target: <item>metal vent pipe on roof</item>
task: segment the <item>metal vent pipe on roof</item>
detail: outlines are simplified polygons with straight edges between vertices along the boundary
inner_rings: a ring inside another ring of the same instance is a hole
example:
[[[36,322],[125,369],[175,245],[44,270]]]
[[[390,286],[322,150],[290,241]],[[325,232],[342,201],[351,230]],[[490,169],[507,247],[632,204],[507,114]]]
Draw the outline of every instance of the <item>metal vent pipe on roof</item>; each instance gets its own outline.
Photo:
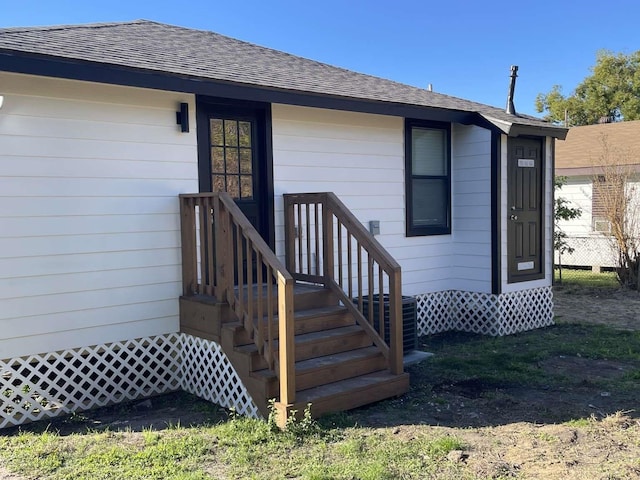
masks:
[[[518,66],[512,65],[511,68],[510,83],[506,109],[506,113],[513,115],[517,115],[516,114],[515,106],[513,100],[514,96],[515,86],[517,76]]]

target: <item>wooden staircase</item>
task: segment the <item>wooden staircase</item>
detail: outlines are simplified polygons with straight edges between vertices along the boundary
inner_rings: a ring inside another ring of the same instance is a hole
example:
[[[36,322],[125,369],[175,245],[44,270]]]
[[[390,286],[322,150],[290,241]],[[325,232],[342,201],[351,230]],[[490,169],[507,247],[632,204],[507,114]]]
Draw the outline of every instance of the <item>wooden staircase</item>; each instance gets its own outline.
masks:
[[[294,289],[294,325],[296,402],[290,408],[300,413],[310,404],[313,416],[350,409],[404,393],[408,390],[409,382],[408,374],[393,375],[388,371],[386,359],[367,334],[357,323],[346,307],[339,305],[336,297],[323,287],[303,284],[298,284]],[[251,336],[239,321],[230,321],[222,324],[220,340],[222,347],[252,396],[261,413],[266,416],[269,408],[268,399],[279,399],[279,382],[276,370],[270,369]],[[273,328],[277,330],[278,315],[274,315]],[[277,355],[279,345],[277,340],[273,346]],[[262,322],[269,322],[263,317]]]
[[[306,238],[315,235],[315,240],[295,243],[290,215],[286,224],[287,267],[283,266],[226,194],[181,195],[184,294],[180,300],[181,331],[218,342],[262,414],[268,416],[270,399],[275,399],[279,425],[283,426],[293,410],[301,414],[309,404],[314,417],[330,412],[342,411],[405,393],[409,387],[409,375],[402,370],[402,322],[400,310],[399,266],[386,255],[373,256],[368,250],[381,249],[356,220],[348,215],[332,216],[343,205],[328,194],[313,194],[308,200],[315,203],[314,207],[298,208],[298,221],[305,220]],[[391,338],[384,338],[384,325],[373,326],[366,318],[373,318],[373,302],[368,302],[368,313],[363,307],[363,298],[387,288],[391,305],[387,328]],[[290,213],[300,196],[285,198]],[[349,231],[346,242],[340,241],[340,230]],[[338,230],[338,245],[334,244],[333,228]],[[308,250],[315,246],[314,265]]]

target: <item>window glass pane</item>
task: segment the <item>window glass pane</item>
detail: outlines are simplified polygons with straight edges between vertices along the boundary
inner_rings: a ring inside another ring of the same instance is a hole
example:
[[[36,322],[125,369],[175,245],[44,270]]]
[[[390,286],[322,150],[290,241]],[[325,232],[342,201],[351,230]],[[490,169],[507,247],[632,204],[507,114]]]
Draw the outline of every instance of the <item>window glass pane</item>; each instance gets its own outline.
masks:
[[[225,140],[225,145],[230,146],[237,147],[238,138],[237,125],[237,121],[233,120],[224,120]]]
[[[239,122],[239,145],[242,147],[251,147],[251,123],[247,122]]]
[[[412,175],[447,175],[447,169],[446,167],[447,157],[445,153],[446,145],[446,131],[438,129],[414,128],[412,130],[412,143],[411,147],[412,155]]]
[[[239,198],[239,180],[238,176],[227,176],[227,192],[231,197],[236,199]]]
[[[212,188],[214,192],[221,192],[225,191],[225,176],[223,175],[213,175],[212,186],[214,188]]]
[[[212,173],[224,173],[224,148],[220,147],[213,147],[211,149],[212,169]]]
[[[220,119],[215,119],[211,118],[210,121],[210,127],[211,145],[223,145],[223,121]]]
[[[448,196],[446,185],[446,179],[413,179],[412,183],[413,197],[413,226],[448,226],[447,203]]]
[[[248,175],[241,175],[240,178],[241,183],[240,187],[241,193],[241,197],[244,199],[252,198],[253,194],[252,177]]]
[[[227,174],[238,174],[239,170],[238,150],[233,148],[227,148],[225,154],[226,152],[226,160]]]
[[[241,148],[240,151],[240,172],[244,174],[252,174],[252,166],[251,149]]]

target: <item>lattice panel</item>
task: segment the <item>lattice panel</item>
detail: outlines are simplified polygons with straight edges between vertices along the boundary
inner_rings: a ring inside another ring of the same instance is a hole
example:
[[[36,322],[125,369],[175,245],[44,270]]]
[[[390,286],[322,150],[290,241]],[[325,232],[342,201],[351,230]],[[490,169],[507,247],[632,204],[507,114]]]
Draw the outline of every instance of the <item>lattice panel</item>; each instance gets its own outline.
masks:
[[[547,326],[553,325],[553,293],[551,287],[540,287],[542,288],[532,289],[500,295],[500,306],[501,316],[503,319],[498,330],[494,335],[505,335]]]
[[[77,411],[103,406],[109,404],[167,392],[179,389],[179,334],[165,335],[29,356],[0,361],[0,428],[11,426]]]
[[[500,314],[499,305],[499,297],[494,295],[474,292],[455,291],[452,296],[453,300],[451,304],[451,329],[461,331],[492,335],[496,335],[499,323],[503,320]]]
[[[228,358],[218,343],[189,335],[183,334],[181,350],[182,354],[182,362],[180,372],[182,389],[199,397],[227,408],[232,408],[240,414],[256,418],[260,417],[259,411]]]
[[[417,306],[417,335],[419,336],[443,332],[451,329],[450,323],[451,311],[451,303],[452,291],[443,291],[426,294],[416,296]]]
[[[495,336],[501,336],[551,325],[553,324],[553,296],[551,286],[497,295],[473,292],[455,291],[436,292],[417,296],[418,320],[418,335],[431,334],[450,330],[465,331]]]

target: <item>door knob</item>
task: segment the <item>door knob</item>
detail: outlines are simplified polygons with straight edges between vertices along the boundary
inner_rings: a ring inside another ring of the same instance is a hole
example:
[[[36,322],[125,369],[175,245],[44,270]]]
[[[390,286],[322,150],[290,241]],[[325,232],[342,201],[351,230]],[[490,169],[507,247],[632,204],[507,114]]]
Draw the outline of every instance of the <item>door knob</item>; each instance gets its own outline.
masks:
[[[518,219],[518,216],[514,214],[512,214],[511,216],[510,214],[510,219],[515,221],[516,220]]]

